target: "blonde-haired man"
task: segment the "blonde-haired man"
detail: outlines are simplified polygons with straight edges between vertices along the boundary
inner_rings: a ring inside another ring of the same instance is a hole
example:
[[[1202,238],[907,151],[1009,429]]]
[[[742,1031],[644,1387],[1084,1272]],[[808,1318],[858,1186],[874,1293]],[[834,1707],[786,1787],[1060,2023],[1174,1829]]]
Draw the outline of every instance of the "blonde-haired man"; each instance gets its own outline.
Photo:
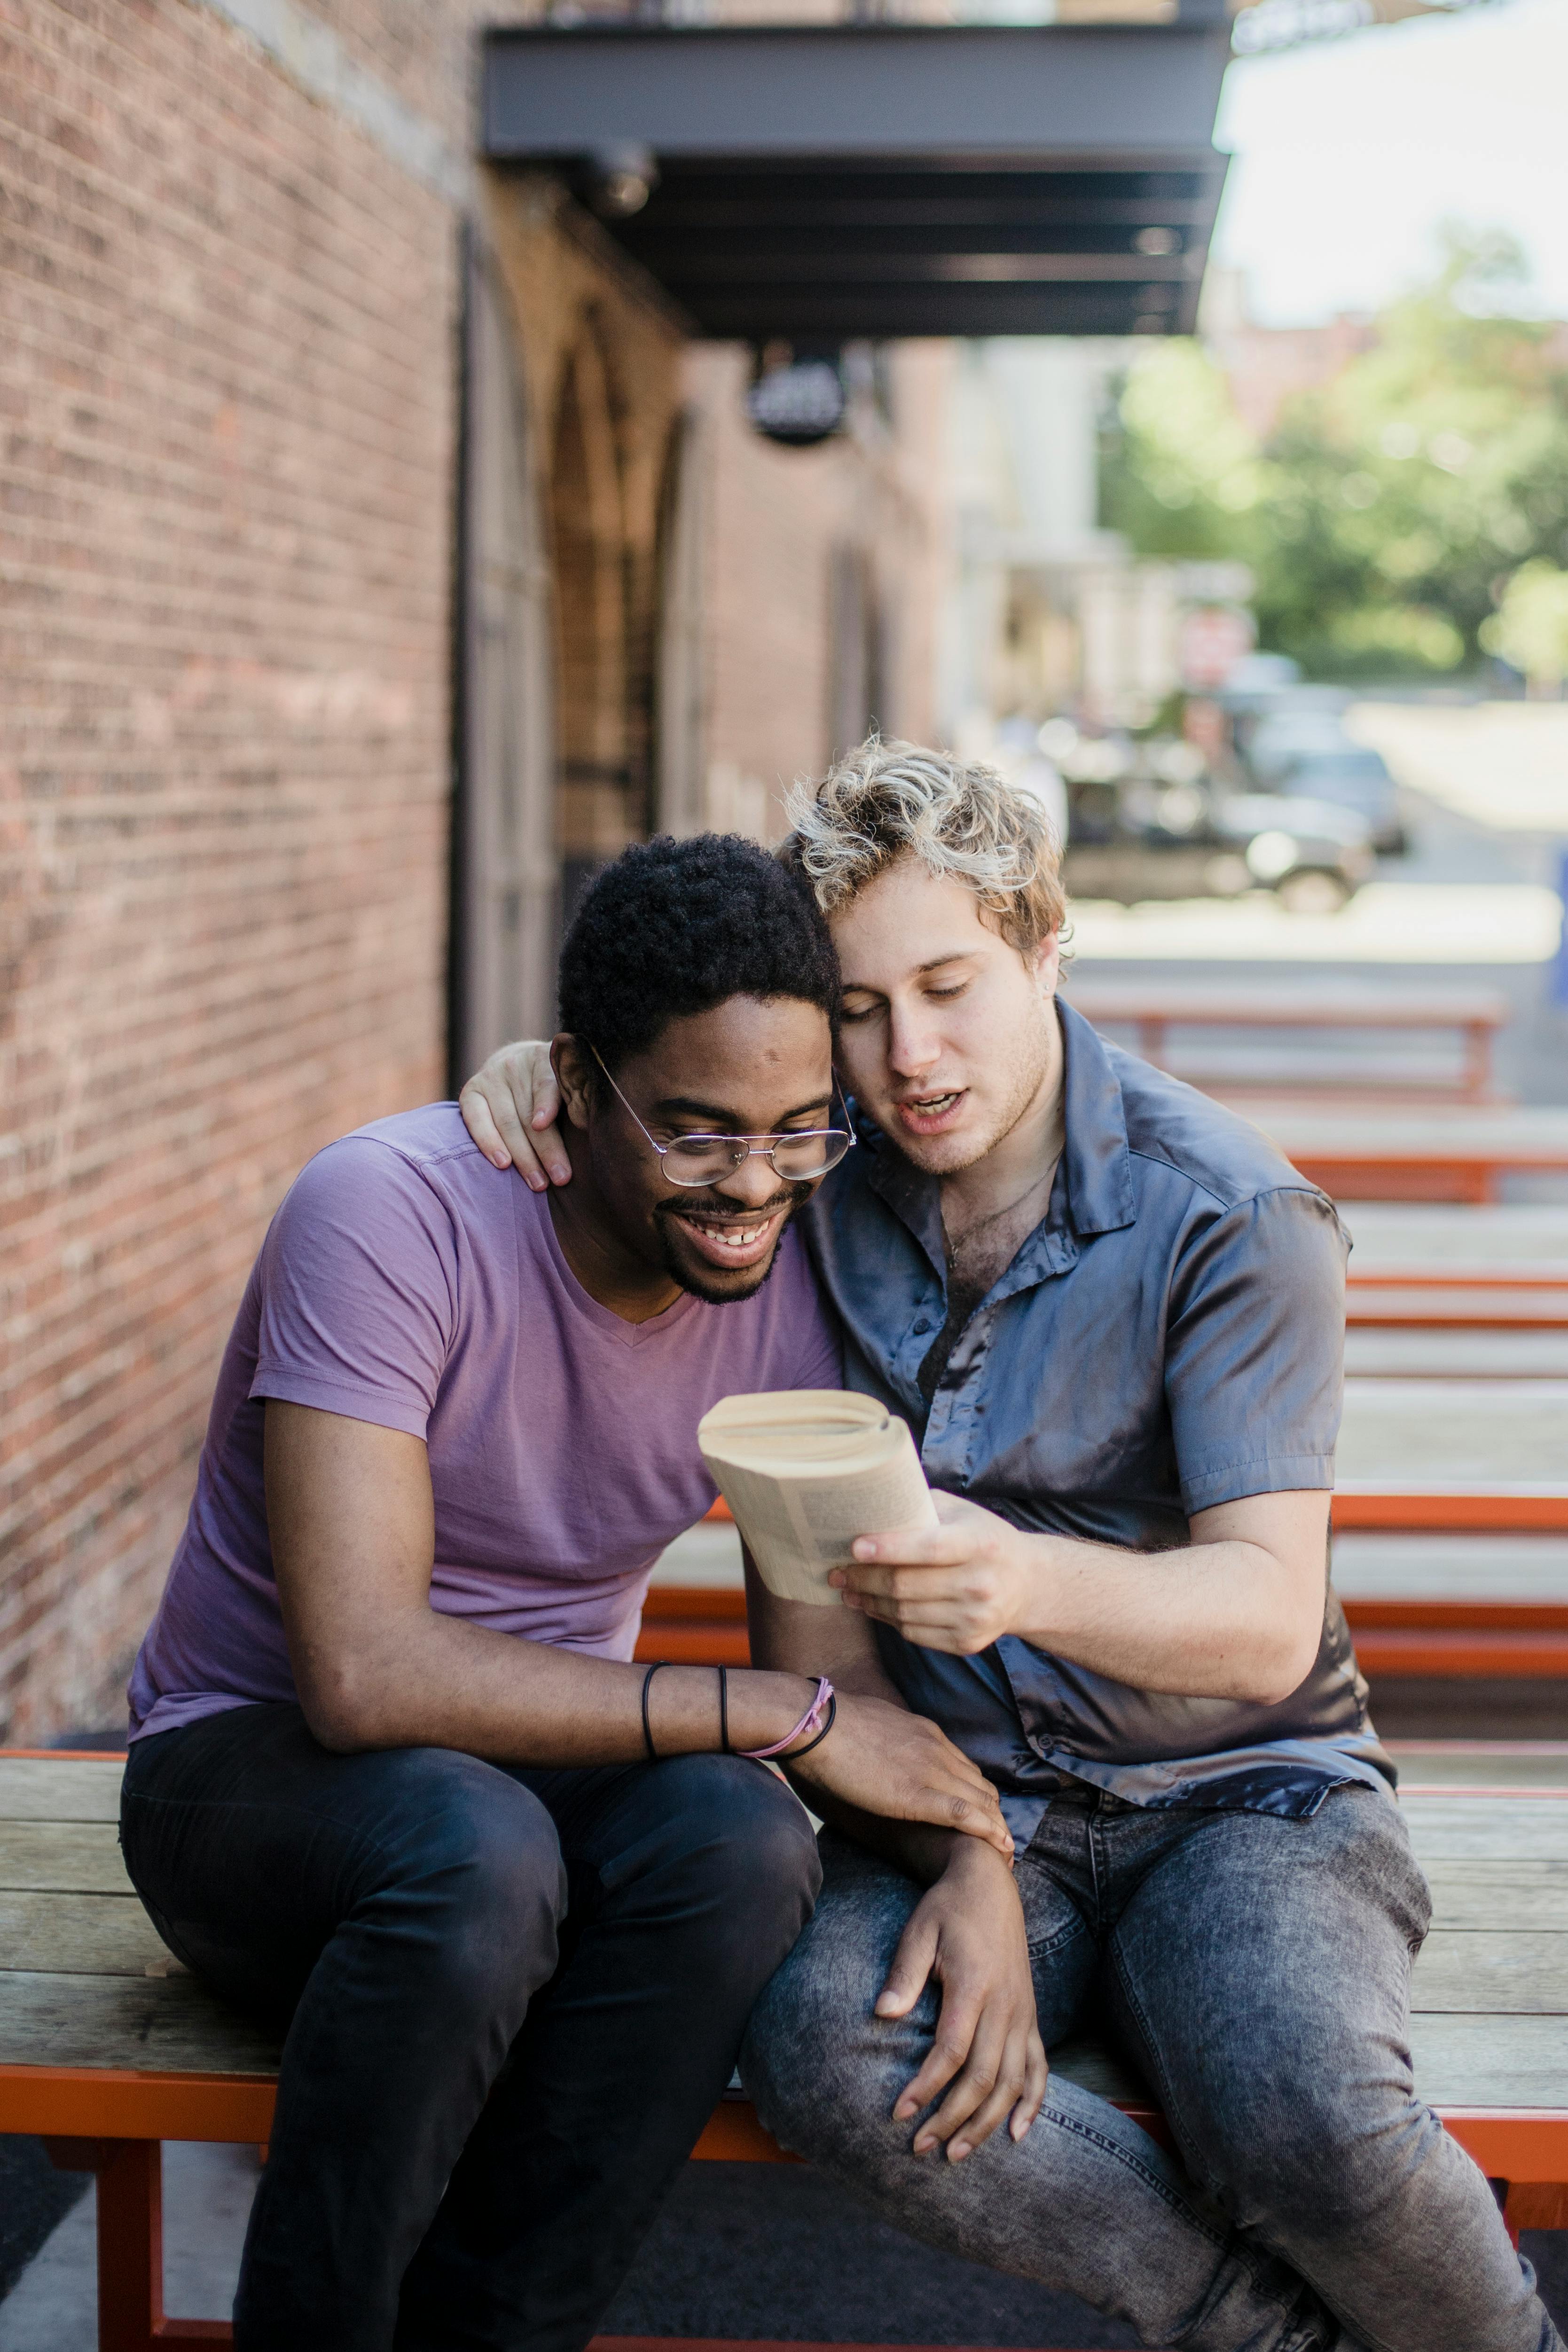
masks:
[[[780,1603],[750,1579],[753,1655],[932,1717],[998,1787],[1017,1864],[961,1835],[873,1820],[828,1802],[817,1913],[755,2009],[742,2065],[771,2128],[896,2222],[971,2258],[1036,2277],[1188,2352],[1561,2352],[1483,2178],[1414,2093],[1408,2055],[1407,1972],[1429,1914],[1324,1559],[1340,1403],[1344,1234],[1333,1209],[1246,1121],[1103,1040],[1056,994],[1064,907],[1048,821],[1032,797],[945,753],[871,740],[794,798],[784,856],[827,917],[843,972],[839,1065],[863,1137],[804,1214],[818,1276],[845,1329],[847,1377],[910,1419],[940,1506],[937,1533],[859,1543],[841,1615]],[[464,1093],[480,1146],[540,1185],[564,1177],[552,1087],[533,1049],[507,1048]],[[1173,2162],[1105,2100],[1047,2075],[1044,2054],[1098,2000],[1159,2095],[1183,2161]]]

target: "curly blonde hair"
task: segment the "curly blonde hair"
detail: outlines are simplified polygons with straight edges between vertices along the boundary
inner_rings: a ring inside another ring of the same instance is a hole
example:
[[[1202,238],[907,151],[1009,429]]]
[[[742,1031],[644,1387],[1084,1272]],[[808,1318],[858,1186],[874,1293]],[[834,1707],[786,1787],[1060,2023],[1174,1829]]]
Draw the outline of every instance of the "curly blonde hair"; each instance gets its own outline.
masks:
[[[792,831],[778,853],[809,885],[825,916],[846,904],[901,856],[913,855],[934,875],[966,881],[1009,944],[1026,955],[1063,928],[1067,907],[1059,874],[1059,847],[1045,808],[1037,797],[983,763],[964,763],[948,752],[873,735],[836,762],[816,782],[796,782],[785,798]]]

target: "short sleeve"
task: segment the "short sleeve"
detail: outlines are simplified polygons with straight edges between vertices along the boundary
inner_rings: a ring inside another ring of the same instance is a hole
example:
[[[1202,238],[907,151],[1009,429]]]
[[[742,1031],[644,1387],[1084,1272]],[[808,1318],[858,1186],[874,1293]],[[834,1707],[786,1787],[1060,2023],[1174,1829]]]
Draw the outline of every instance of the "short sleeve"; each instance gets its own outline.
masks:
[[[1189,1514],[1258,1493],[1331,1488],[1342,1398],[1344,1276],[1349,1240],[1328,1198],[1306,1188],[1281,1188],[1258,1195],[1217,1219],[1184,1252],[1172,1284],[1164,1386],[1184,1507]]]
[[[258,1357],[250,1396],[296,1402],[424,1437],[457,1327],[458,1255],[451,1216],[418,1169],[398,1151],[371,1138],[351,1137],[324,1150],[301,1171],[277,1213],[262,1250]]]

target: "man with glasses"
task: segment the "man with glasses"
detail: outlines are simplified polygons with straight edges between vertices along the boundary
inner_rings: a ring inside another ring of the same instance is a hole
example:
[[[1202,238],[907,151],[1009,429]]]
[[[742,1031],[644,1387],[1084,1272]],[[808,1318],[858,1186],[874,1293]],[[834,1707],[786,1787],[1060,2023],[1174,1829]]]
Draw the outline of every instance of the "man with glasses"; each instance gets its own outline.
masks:
[[[1018,1846],[1016,1869],[977,1842],[868,1814],[822,1795],[824,1886],[812,1921],[758,2000],[741,2063],[765,2124],[887,2218],[961,2254],[1076,2293],[1154,2345],[1212,2352],[1563,2352],[1484,2178],[1422,2099],[1411,2072],[1407,1979],[1430,1912],[1325,1562],[1342,1380],[1343,1234],[1331,1204],[1236,1114],[1106,1043],[1055,993],[1064,909],[1055,844],[1037,797],[940,751],[871,739],[793,800],[787,865],[808,879],[841,959],[840,1065],[864,1124],[859,1146],[824,1183],[802,1222],[844,1330],[847,1380],[910,1420],[938,1499],[939,1528],[858,1541],[840,1612],[751,1593],[752,1657],[902,1700],[940,1724],[995,1783]],[[463,1099],[496,1162],[576,1181],[547,1131],[554,1091],[529,1050],[500,1055]],[[1108,2021],[1160,2098],[1181,2162],[1081,2084],[1045,2076],[1047,2048],[1093,2015]]]
[[[235,2315],[238,2352],[425,2352],[456,2345],[580,2352],[731,2071],[749,2010],[810,1913],[819,1873],[806,1814],[754,1758],[785,1757],[804,1788],[871,1811],[960,1826],[1010,1853],[994,1792],[933,1725],[807,1675],[634,1665],[640,1606],[653,1560],[714,1498],[694,1437],[700,1414],[728,1392],[838,1383],[838,1347],[789,1220],[850,1141],[833,1118],[830,1064],[838,982],[829,940],[811,900],[758,848],[714,838],[629,850],[590,891],[563,949],[557,1057],[574,1184],[532,1195],[486,1162],[448,1103],[384,1120],[327,1148],[300,1175],[267,1235],[224,1358],[189,1523],[134,1673],[121,1836],[132,1877],[171,1949],[223,1993],[287,2029],[276,2123],[248,2236]]]

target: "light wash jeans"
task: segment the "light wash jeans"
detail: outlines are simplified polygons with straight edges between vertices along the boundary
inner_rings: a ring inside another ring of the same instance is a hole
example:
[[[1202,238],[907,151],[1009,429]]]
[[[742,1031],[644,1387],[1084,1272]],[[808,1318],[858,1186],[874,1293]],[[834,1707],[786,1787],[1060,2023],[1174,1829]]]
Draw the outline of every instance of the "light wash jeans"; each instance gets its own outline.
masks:
[[[1413,2091],[1407,2026],[1409,1966],[1429,1923],[1428,1895],[1394,1804],[1363,1789],[1332,1790],[1314,1817],[1133,1808],[1087,1790],[1053,1802],[1016,1870],[1047,2047],[1091,2017],[1108,2025],[1154,2088],[1182,2155],[1178,2164],[1107,2101],[1053,2075],[1042,2114],[1020,2146],[1001,2130],[961,2165],[910,2152],[915,2124],[891,2121],[892,2105],[930,2049],[939,2005],[932,1987],[906,2021],[877,2021],[871,2007],[920,1890],[905,1876],[830,1832],[820,1839],[826,1882],[813,1921],[759,2000],[742,2055],[742,2075],[769,2129],[880,2214],[922,2240],[1082,2299],[1131,2325],[1149,2345],[1213,2352],[1562,2352],[1562,2342],[1507,2234],[1487,2180]]]

